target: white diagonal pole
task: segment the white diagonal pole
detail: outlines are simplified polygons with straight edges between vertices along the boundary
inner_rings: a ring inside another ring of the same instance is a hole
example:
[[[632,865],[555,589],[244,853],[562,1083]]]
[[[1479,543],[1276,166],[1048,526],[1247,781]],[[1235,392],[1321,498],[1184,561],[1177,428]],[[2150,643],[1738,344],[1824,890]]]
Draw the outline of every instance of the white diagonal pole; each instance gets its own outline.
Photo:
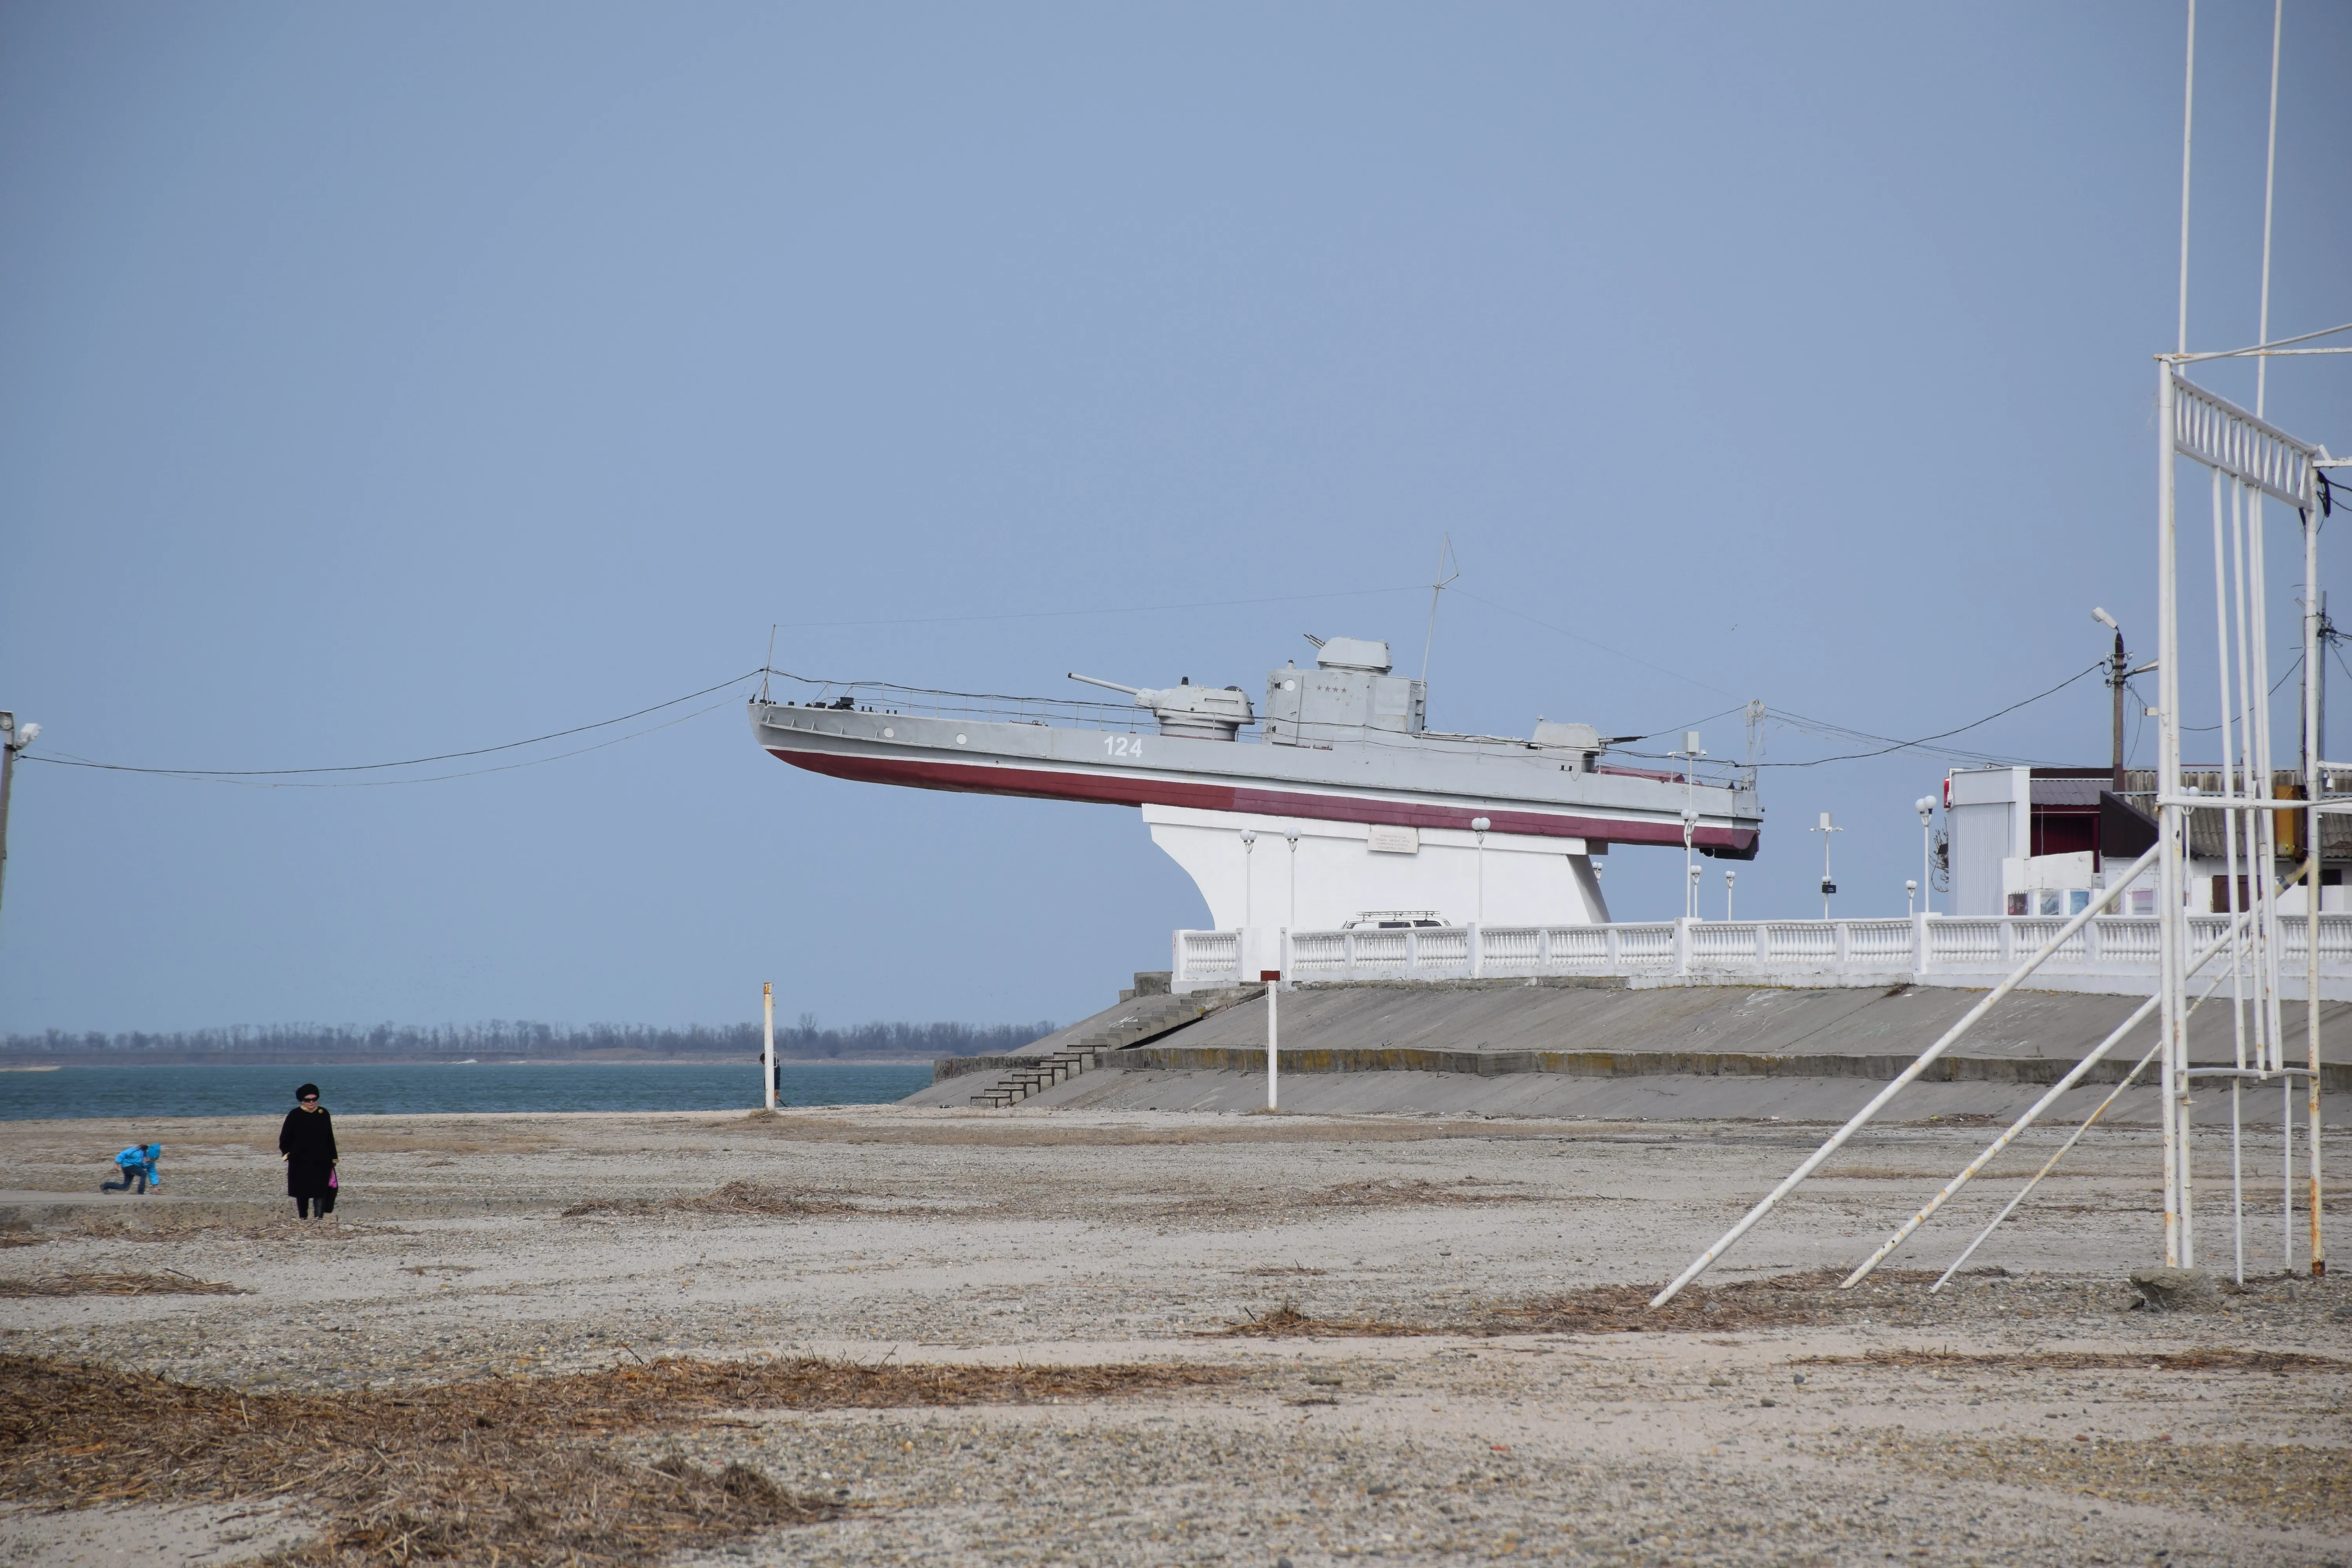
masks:
[[[2071,919],[2014,972],[1978,1003],[1764,1198],[1649,1302],[1652,1309],[1664,1305],[1721,1256],[1884,1108],[1899,1091],[1914,1081],[1971,1027],[2116,899],[2126,885],[2158,857],[2161,843],[2146,852],[2095,900]]]
[[[1937,1211],[1942,1205],[2070,1090],[2130,1032],[2158,1008],[2160,997],[2151,995],[1948,1184],[1842,1282],[1840,1289],[1853,1289]],[[2234,942],[2242,917],[2192,961],[2188,969],[2192,974],[2211,960],[2226,942]]]

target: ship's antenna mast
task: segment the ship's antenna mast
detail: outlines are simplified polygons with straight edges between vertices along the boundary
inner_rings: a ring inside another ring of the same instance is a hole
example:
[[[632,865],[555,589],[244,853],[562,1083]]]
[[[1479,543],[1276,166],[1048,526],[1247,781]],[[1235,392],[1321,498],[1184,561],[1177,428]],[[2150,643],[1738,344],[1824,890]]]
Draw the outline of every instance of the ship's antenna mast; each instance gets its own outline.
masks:
[[[1433,598],[1421,678],[1425,689],[1438,605],[1443,589],[1460,577],[1458,560],[1453,557],[1449,531],[1443,536],[1436,579],[1433,584]],[[1449,559],[1454,561],[1454,569],[1451,575],[1445,572]]]
[[[762,669],[762,684],[760,700],[764,703],[769,700],[769,677],[772,665],[773,647],[778,627],[776,624],[772,623],[771,638]]]

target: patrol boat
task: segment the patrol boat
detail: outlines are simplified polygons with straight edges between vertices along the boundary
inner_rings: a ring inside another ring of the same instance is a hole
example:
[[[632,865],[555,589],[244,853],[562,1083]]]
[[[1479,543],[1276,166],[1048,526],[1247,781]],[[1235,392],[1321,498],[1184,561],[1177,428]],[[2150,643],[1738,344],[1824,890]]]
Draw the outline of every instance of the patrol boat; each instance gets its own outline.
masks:
[[[1720,859],[1752,859],[1762,824],[1752,770],[1717,768],[1712,776],[1604,763],[1612,742],[1590,724],[1538,720],[1528,739],[1437,732],[1427,729],[1425,683],[1394,674],[1386,642],[1355,637],[1314,638],[1314,664],[1270,670],[1261,710],[1239,686],[1131,687],[1073,672],[1070,679],[1127,695],[1129,705],[936,691],[877,682],[828,682],[785,676],[800,691],[778,701],[764,689],[749,711],[757,744],[800,769],[860,782],[1140,807],[1157,842],[1194,877],[1218,926],[1332,930],[1377,910],[1436,910],[1448,923],[1587,923],[1609,919],[1593,859],[1617,845],[1684,847]]]

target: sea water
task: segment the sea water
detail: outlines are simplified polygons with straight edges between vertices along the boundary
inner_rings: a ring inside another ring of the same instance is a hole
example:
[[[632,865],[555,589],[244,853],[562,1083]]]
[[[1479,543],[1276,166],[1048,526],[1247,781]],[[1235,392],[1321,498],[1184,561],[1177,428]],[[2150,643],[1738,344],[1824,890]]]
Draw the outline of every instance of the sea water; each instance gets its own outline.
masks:
[[[319,1084],[324,1107],[340,1115],[464,1112],[711,1110],[756,1108],[761,1103],[760,1066],[756,1061],[739,1065],[636,1063],[106,1066],[0,1071],[0,1121],[61,1118],[213,1117],[279,1114],[294,1106],[294,1089],[305,1081]],[[786,1064],[780,1068],[779,1104],[794,1106],[894,1102],[930,1083],[930,1068],[925,1064]]]

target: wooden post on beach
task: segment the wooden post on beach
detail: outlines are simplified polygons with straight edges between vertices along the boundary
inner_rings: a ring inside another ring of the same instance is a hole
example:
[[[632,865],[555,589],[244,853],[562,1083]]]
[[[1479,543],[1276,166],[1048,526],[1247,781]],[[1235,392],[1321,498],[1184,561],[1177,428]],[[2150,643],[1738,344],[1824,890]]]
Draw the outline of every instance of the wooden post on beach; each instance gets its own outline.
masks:
[[[763,1056],[764,1109],[772,1111],[777,1106],[773,1025],[774,1004],[772,983],[763,983]]]

